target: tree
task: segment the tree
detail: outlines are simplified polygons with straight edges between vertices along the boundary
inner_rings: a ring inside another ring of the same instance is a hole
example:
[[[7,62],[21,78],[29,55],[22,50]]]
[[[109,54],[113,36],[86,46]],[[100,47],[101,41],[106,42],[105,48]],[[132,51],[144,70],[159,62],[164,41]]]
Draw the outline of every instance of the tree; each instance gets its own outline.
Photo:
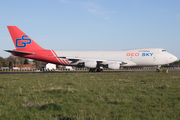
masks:
[[[2,67],[8,67],[9,65],[9,61],[7,61],[7,58],[2,58],[1,63],[2,61]],[[3,59],[4,59],[4,60],[3,61]]]
[[[12,64],[16,65],[14,64],[19,64],[20,62],[18,58],[18,57],[11,55],[7,58],[6,57],[6,61],[9,61],[10,62],[11,60]]]
[[[18,57],[19,62],[20,64],[24,64],[26,58],[20,57]]]
[[[28,59],[25,59],[24,64],[29,64],[29,63]]]
[[[33,60],[33,61],[36,66],[36,68],[43,68],[46,63],[46,62],[39,61],[35,60]]]
[[[175,65],[180,65],[180,59],[179,61],[176,61],[172,64]]]
[[[9,69],[13,69],[13,65],[11,61],[9,63]]]
[[[56,69],[58,69],[58,65],[56,63]]]
[[[0,57],[0,68],[4,66],[5,64],[5,59],[2,57]]]

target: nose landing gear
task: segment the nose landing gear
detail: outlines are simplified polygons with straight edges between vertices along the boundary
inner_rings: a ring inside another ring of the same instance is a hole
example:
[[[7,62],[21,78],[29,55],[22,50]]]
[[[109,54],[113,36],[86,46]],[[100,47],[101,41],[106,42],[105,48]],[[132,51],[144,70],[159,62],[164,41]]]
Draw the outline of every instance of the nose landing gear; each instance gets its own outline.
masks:
[[[160,69],[156,69],[156,72],[160,72]]]
[[[160,72],[160,69],[161,65],[159,65],[156,70],[156,72]]]

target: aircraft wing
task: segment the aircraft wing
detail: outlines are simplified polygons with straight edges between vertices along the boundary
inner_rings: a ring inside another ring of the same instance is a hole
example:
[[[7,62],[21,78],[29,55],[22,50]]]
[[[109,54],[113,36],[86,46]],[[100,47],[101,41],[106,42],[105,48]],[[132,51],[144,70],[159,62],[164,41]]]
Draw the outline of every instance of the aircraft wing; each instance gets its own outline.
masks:
[[[114,60],[110,60],[98,59],[92,59],[86,58],[72,57],[60,57],[56,56],[59,58],[67,59],[68,60],[74,62],[72,63],[78,62],[82,62],[91,61],[95,61],[98,63],[96,64],[106,65],[110,63],[116,63],[123,64],[127,64],[127,62]]]

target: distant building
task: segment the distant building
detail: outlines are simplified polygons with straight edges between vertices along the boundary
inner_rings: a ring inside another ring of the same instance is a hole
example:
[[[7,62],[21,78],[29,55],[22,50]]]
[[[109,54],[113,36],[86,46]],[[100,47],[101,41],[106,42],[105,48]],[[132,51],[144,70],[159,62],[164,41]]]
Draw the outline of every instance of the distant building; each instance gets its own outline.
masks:
[[[56,68],[56,64],[48,63],[45,65],[44,66],[44,70],[55,70]]]
[[[75,70],[71,67],[73,66],[64,66],[64,69],[71,70]]]
[[[1,69],[9,69],[9,67],[1,67]]]
[[[16,65],[12,68],[15,69],[36,69],[36,66],[28,64],[22,64],[24,65],[18,64],[14,64]]]

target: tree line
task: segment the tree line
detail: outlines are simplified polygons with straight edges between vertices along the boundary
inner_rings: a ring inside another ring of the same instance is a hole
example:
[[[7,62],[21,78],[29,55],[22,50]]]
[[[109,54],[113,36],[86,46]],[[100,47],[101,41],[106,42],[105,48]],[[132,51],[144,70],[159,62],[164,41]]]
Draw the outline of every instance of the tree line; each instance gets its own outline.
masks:
[[[180,59],[179,61],[176,61],[172,64],[175,65],[180,65]]]
[[[15,56],[11,55],[9,57],[5,58],[4,58],[0,56],[0,68],[5,67],[9,67],[11,69],[17,64],[21,64],[21,65],[25,64],[29,64],[31,61],[29,59]],[[32,60],[34,66],[35,64],[36,68],[42,68],[44,66],[45,62],[38,61],[36,60]]]

